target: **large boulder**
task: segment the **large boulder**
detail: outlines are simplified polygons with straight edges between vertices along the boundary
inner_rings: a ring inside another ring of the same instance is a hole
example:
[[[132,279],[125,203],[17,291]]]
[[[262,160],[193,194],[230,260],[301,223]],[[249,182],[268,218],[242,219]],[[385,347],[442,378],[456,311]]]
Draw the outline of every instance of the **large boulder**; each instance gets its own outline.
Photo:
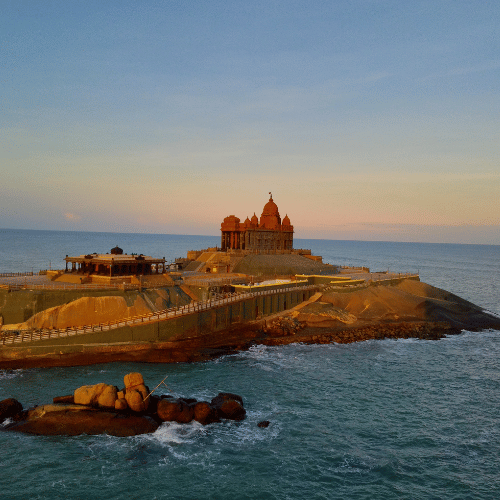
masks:
[[[23,411],[23,407],[20,402],[13,398],[8,398],[0,402],[0,422],[1,422],[8,418],[12,418],[17,416]]]
[[[157,415],[160,420],[164,422],[171,421],[176,421],[182,410],[182,403],[177,400],[168,398],[170,399],[162,399],[158,402],[157,409]]]
[[[136,412],[143,412],[147,411],[149,404],[149,389],[145,386],[142,374],[136,372],[132,372],[124,376],[125,392],[125,398],[130,408]]]
[[[76,405],[42,405],[27,412],[27,419],[7,428],[14,431],[38,435],[74,435],[87,434],[92,435],[105,433],[116,436],[131,436],[153,432],[158,428],[159,424],[147,416],[121,414],[113,411],[107,411]]]
[[[210,404],[206,402],[200,401],[195,404],[193,408],[194,414],[194,420],[204,425],[219,421],[218,411],[210,405]]]
[[[128,389],[132,389],[136,387],[137,386],[142,385],[144,384],[144,380],[142,374],[136,372],[132,372],[124,376],[124,380],[125,388]]]
[[[136,390],[127,390],[125,395],[125,399],[127,403],[129,408],[133,411],[139,413],[144,413],[147,409],[147,403],[144,399],[144,397],[142,393]]]
[[[176,422],[181,423],[189,423],[193,420],[194,416],[194,404],[188,404],[182,401],[180,401],[181,408],[176,420]]]
[[[99,407],[108,408],[115,408],[115,404],[117,400],[117,394],[118,390],[116,386],[107,385],[100,394],[97,399],[97,403]]]
[[[74,391],[74,403],[87,406],[102,406],[110,408],[114,408],[114,405],[117,398],[117,388],[104,383],[98,383],[100,384],[82,386]]]
[[[246,411],[243,406],[243,401],[241,396],[231,393],[219,393],[216,397],[212,399],[210,405],[217,411],[220,418],[235,420],[243,420],[246,415]]]

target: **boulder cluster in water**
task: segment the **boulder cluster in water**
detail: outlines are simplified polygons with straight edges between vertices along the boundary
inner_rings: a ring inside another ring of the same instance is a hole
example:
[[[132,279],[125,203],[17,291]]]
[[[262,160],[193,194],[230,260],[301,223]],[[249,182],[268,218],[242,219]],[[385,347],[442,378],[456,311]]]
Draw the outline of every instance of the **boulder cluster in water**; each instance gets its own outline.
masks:
[[[241,396],[230,393],[220,393],[209,402],[188,398],[175,398],[169,395],[156,396],[148,389],[140,373],[130,373],[123,378],[125,387],[121,390],[114,386],[103,383],[83,386],[75,390],[73,395],[54,398],[53,404],[40,406],[24,411],[20,403],[12,398],[0,402],[0,422],[11,419],[5,429],[34,434],[47,435],[69,435],[106,433],[119,436],[126,436],[154,432],[162,422],[188,423],[194,420],[204,425],[219,421],[223,419],[238,420],[244,419],[246,414]]]

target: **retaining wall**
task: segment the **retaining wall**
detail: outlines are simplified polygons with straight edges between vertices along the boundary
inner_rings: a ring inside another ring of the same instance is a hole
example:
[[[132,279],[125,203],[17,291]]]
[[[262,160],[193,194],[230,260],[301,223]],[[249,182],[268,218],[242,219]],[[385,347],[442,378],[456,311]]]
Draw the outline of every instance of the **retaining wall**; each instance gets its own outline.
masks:
[[[125,325],[110,330],[94,332],[64,337],[39,340],[31,342],[25,340],[21,345],[17,344],[16,348],[30,349],[34,347],[37,352],[50,350],[45,348],[58,346],[56,350],[62,354],[73,351],[78,346],[94,344],[132,343],[143,342],[163,342],[192,339],[224,330],[235,324],[246,323],[293,307],[308,299],[315,293],[316,289],[307,289],[273,293],[269,295],[257,295],[207,309],[192,312],[168,319],[133,325]]]

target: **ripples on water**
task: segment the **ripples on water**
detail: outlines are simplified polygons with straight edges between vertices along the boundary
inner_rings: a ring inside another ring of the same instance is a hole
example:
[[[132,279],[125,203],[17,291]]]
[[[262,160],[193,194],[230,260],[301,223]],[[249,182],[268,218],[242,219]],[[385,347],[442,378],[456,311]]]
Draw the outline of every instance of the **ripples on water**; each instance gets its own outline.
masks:
[[[2,454],[2,470],[15,471],[15,483],[9,474],[2,475],[0,486],[7,498],[190,498],[493,498],[499,494],[500,413],[498,409],[500,341],[497,331],[479,334],[467,333],[440,341],[400,340],[369,341],[350,345],[255,347],[249,351],[203,364],[164,365],[112,364],[89,367],[62,368],[1,372],[1,399],[13,395],[29,403],[48,401],[53,395],[70,393],[77,384],[105,381],[120,385],[124,373],[140,369],[151,386],[168,374],[167,383],[174,394],[207,399],[224,389],[242,394],[249,414],[243,422],[226,422],[207,426],[164,424],[152,435],[124,438],[106,436],[40,437],[1,433],[2,450],[18,450]],[[256,427],[260,420],[272,421],[267,430]]]
[[[500,494],[500,412],[497,399],[500,392],[500,335],[494,332],[465,333],[438,341],[404,340],[369,341],[350,345],[294,345],[279,347],[256,346],[246,352],[205,363],[172,365],[110,364],[85,367],[0,371],[0,399],[15,397],[28,406],[49,402],[53,396],[71,393],[78,385],[105,382],[122,386],[123,374],[140,370],[151,387],[165,377],[173,395],[209,399],[221,390],[242,394],[248,412],[246,420],[202,426],[196,423],[186,425],[164,424],[152,435],[124,438],[106,436],[42,437],[0,433],[2,475],[0,479],[0,498],[158,499],[162,498],[235,499],[304,499],[497,498]],[[497,285],[500,267],[499,247],[318,241],[311,240],[297,246],[310,247],[330,263],[368,265],[374,270],[420,271],[423,280],[449,290],[500,314]],[[209,246],[212,240],[183,241],[162,235],[128,235],[130,250],[162,256],[162,244],[177,250],[173,257],[183,255],[185,249]],[[100,251],[121,243],[114,235],[102,233],[94,240],[86,234],[79,236],[79,251],[63,250],[64,254],[81,253],[85,238],[91,238],[89,251]],[[30,262],[18,241],[19,255],[10,255],[11,261]],[[272,422],[266,430],[256,427],[261,419]],[[57,241],[64,249],[69,239],[66,232]]]

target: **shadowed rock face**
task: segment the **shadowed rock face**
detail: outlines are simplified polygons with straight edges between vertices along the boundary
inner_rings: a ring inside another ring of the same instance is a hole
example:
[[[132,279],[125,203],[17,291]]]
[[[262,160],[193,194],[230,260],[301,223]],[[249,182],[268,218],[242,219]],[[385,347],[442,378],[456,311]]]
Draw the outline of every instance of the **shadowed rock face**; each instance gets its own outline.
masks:
[[[216,410],[220,418],[223,418],[235,420],[242,420],[245,418],[246,412],[243,406],[243,401],[240,396],[230,393],[219,393],[216,397],[211,400],[210,406]]]
[[[6,419],[12,418],[21,413],[23,409],[22,404],[13,398],[9,398],[0,402],[0,422]]]
[[[7,428],[7,430],[39,435],[77,435],[86,434],[90,435],[106,433],[115,436],[131,436],[154,432],[160,424],[148,416],[127,415],[109,411],[104,411],[76,405],[43,405],[27,412],[26,419]]]

